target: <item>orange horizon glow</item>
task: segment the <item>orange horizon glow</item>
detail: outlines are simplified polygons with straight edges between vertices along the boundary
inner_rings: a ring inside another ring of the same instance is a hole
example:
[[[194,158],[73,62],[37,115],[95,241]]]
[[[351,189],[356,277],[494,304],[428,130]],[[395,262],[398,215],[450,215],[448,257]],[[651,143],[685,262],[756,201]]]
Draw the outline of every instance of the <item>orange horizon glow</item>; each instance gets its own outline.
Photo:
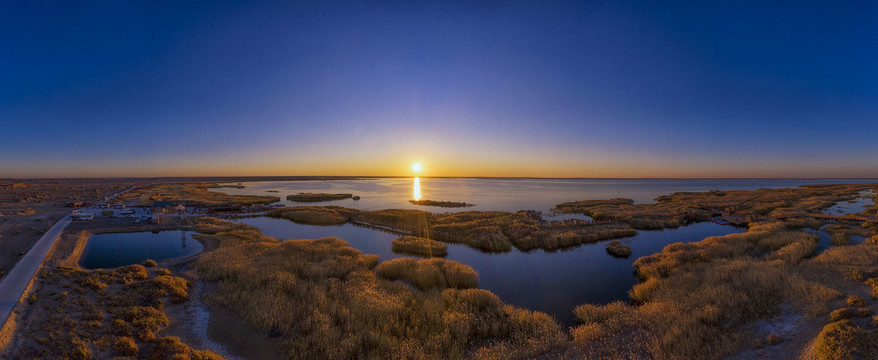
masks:
[[[858,164],[851,164],[842,159],[829,166],[810,167],[802,162],[788,161],[779,164],[771,159],[735,160],[719,161],[693,154],[674,156],[663,156],[595,150],[586,154],[547,150],[543,152],[524,153],[511,149],[464,149],[454,146],[438,148],[408,144],[384,150],[366,149],[338,154],[318,149],[307,153],[288,149],[265,149],[243,153],[232,152],[170,159],[152,160],[52,162],[48,164],[22,163],[19,167],[5,168],[0,177],[9,178],[98,177],[204,177],[265,176],[352,176],[375,177],[388,176],[405,177],[412,176],[414,163],[422,164],[419,177],[519,177],[552,178],[787,178],[876,178],[875,170]],[[399,156],[408,152],[410,156]],[[429,160],[429,167],[423,166]]]

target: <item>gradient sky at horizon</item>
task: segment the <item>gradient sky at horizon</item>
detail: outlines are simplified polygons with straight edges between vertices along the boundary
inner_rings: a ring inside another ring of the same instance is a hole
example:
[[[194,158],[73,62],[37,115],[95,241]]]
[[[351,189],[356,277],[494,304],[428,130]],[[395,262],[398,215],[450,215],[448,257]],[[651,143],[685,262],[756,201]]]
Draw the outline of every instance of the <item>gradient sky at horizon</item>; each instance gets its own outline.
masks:
[[[422,162],[426,176],[650,177],[878,177],[878,27],[876,2],[627,2],[496,1],[391,1],[250,2],[216,1],[1,2],[0,13],[0,177],[316,175],[409,175],[412,162]]]

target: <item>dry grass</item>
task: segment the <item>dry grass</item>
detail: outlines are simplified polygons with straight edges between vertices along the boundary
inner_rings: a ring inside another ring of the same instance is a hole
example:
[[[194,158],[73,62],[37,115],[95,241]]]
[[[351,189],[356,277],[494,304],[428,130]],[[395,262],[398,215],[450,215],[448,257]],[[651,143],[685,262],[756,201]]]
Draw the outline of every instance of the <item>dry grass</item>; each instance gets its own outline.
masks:
[[[290,201],[301,202],[316,202],[338,200],[352,198],[354,194],[340,193],[301,193],[294,195],[289,195],[285,198]]]
[[[696,358],[715,359],[735,353],[742,347],[747,336],[743,329],[744,325],[781,314],[781,307],[790,307],[805,315],[814,316],[825,312],[828,302],[841,297],[841,292],[817,280],[823,274],[811,264],[816,258],[808,260],[816,246],[816,237],[797,230],[801,223],[779,223],[754,224],[747,233],[708,238],[700,242],[688,244],[671,244],[660,253],[636,260],[635,266],[642,281],[629,292],[638,306],[615,303],[603,306],[585,304],[574,310],[581,324],[571,329],[575,351],[588,357],[601,358]]]
[[[454,208],[474,206],[473,204],[469,204],[465,202],[441,201],[428,200],[424,199],[425,200],[409,200],[409,202],[415,205],[428,206],[443,207]]]
[[[815,212],[831,206],[837,202],[856,197],[859,192],[874,187],[870,185],[817,185],[783,189],[762,189],[754,191],[731,191],[681,192],[656,198],[657,203],[634,205],[631,199],[591,200],[567,202],[556,205],[558,211],[573,213],[582,213],[596,219],[607,219],[624,221],[636,229],[650,229],[673,228],[689,222],[707,220],[714,211],[725,211],[743,217],[758,217]]]
[[[551,250],[609,239],[636,235],[636,231],[623,224],[598,224],[574,227],[561,227],[543,226],[540,222],[523,212],[477,211],[435,214],[418,210],[391,209],[371,211],[352,209],[334,206],[320,207],[306,207],[281,208],[270,212],[268,216],[283,218],[303,223],[320,225],[339,224],[351,221],[389,228],[413,235],[450,243],[459,243],[488,252],[509,252],[513,247],[523,250],[528,250],[540,248]]]
[[[606,251],[611,255],[615,257],[626,258],[630,256],[632,252],[631,246],[628,246],[617,240],[614,240],[606,245]]]
[[[215,301],[231,309],[264,334],[281,337],[283,350],[290,358],[363,358],[418,359],[459,358],[478,354],[487,358],[511,354],[530,356],[544,352],[563,343],[563,332],[551,317],[505,305],[493,294],[485,290],[452,288],[422,292],[398,282],[384,280],[373,272],[378,257],[363,254],[336,238],[282,242],[263,236],[257,231],[235,230],[237,234],[218,233],[210,236],[222,246],[204,255],[196,263],[196,271],[204,280],[218,283],[215,291],[209,294]],[[458,264],[437,259],[424,261],[424,266],[414,266],[429,271],[439,270],[446,285],[463,286],[472,280],[473,270]]]
[[[118,199],[124,202],[133,201],[139,206],[152,206],[155,201],[177,201],[202,204],[208,206],[243,205],[268,204],[279,201],[279,197],[271,196],[229,195],[218,191],[209,190],[219,188],[219,184],[207,182],[200,182],[196,183],[163,183],[136,189],[123,195]]]
[[[159,346],[155,341],[158,334],[171,323],[165,311],[166,302],[184,301],[188,296],[188,282],[182,278],[158,274],[139,265],[132,265],[112,271],[95,270],[91,271],[65,267],[60,267],[38,274],[37,297],[18,331],[16,345],[9,354],[11,358],[68,358],[75,359],[108,358],[115,356],[141,356],[154,351]],[[209,352],[198,352],[206,355],[202,359],[218,359],[221,357]],[[178,347],[190,352],[195,352],[187,345],[179,342]]]
[[[447,255],[447,245],[441,242],[422,237],[410,236],[402,236],[393,240],[392,245],[392,249],[394,252],[410,254],[429,257],[437,256],[438,257],[443,257]]]
[[[870,359],[876,352],[868,346],[870,336],[861,328],[849,320],[844,320],[831,323],[825,326],[818,336],[815,345],[815,354],[819,360]]]
[[[409,258],[397,258],[380,263],[375,270],[376,274],[383,278],[390,280],[402,280],[410,283],[423,291],[434,289],[457,288],[462,289],[478,287],[478,273],[469,266],[454,261],[439,259],[427,259],[417,260]]]
[[[302,223],[320,225],[337,225],[345,223],[349,220],[349,209],[334,206],[326,207],[301,206],[301,207],[284,208],[270,211],[267,216],[286,219]]]

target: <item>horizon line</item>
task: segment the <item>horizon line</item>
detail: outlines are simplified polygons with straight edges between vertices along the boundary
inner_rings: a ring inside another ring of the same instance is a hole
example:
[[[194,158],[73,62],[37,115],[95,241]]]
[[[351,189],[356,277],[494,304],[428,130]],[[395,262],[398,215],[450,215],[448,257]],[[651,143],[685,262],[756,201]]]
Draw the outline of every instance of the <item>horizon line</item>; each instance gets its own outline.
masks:
[[[442,179],[440,178],[486,179],[534,179],[557,180],[865,180],[878,181],[878,177],[548,177],[526,176],[434,176],[412,175],[372,175],[368,176],[346,175],[294,175],[290,176],[278,175],[260,176],[262,175],[228,176],[221,175],[217,176],[114,176],[92,177],[2,177],[0,180],[76,180],[121,179],[188,179],[192,180],[199,179],[276,179],[264,181],[283,181],[284,179],[299,180],[343,180],[394,178],[412,178],[417,177]]]

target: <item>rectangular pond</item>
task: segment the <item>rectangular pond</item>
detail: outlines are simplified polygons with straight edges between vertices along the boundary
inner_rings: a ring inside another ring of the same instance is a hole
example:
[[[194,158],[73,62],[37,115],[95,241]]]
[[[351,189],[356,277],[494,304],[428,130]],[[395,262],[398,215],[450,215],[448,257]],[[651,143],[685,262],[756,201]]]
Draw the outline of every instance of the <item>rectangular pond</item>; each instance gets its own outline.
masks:
[[[93,235],[88,239],[79,262],[80,266],[87,269],[110,268],[134,264],[139,264],[148,259],[159,261],[163,260],[186,257],[198,254],[204,250],[201,242],[190,237],[193,232],[177,231],[114,233]]]

